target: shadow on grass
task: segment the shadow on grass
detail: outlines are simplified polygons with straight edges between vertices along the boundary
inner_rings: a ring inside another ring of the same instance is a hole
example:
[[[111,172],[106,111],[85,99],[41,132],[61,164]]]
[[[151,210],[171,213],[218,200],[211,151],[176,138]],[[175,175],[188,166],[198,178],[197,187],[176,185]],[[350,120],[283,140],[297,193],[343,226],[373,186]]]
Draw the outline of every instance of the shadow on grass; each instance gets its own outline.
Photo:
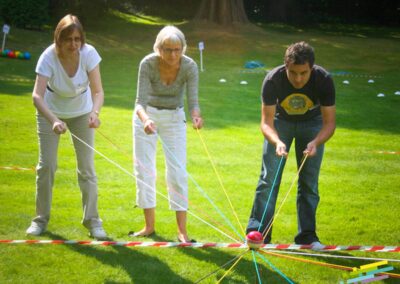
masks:
[[[213,283],[221,279],[223,276],[235,262],[240,255],[244,252],[243,249],[238,249],[233,254],[228,253],[222,248],[218,249],[214,248],[176,248],[181,252],[199,261],[204,262],[214,263],[220,267],[217,269],[210,269],[210,271],[204,274],[203,278],[197,279],[195,283]],[[242,283],[242,281],[232,278],[232,275],[238,274],[245,278],[247,283],[258,283],[258,281],[254,262],[244,258],[242,258],[237,264],[232,271],[229,272],[225,277],[223,283]],[[258,269],[262,280],[268,283],[283,283],[284,279],[276,272],[270,268],[267,268],[264,261],[256,255]],[[157,235],[155,235],[152,239],[159,242],[173,242],[177,240],[169,240]],[[245,256],[251,255],[251,251],[248,251]],[[291,279],[292,283],[297,283],[292,280]]]
[[[154,280],[167,279],[169,283],[191,283],[191,282],[174,273],[165,263],[154,257],[142,253],[137,250],[122,246],[112,246],[113,251],[107,251],[94,246],[76,245],[68,245],[68,248],[80,254],[94,258],[105,265],[124,270],[130,278],[132,283],[155,283]],[[65,238],[59,235],[48,232],[46,235],[55,240],[66,240]],[[104,279],[104,283],[120,283],[117,281]]]
[[[121,269],[123,269],[130,278],[133,283],[157,283],[161,280],[171,283],[194,283],[184,278],[184,275],[179,275],[172,271],[167,264],[156,258],[140,252],[138,249],[121,246],[111,246],[112,251],[108,251],[100,249],[95,246],[83,245],[67,245],[68,248],[77,253],[94,258],[105,265]],[[222,266],[233,259],[237,255],[225,253],[222,249],[209,248],[205,249],[197,248],[164,248],[164,250],[175,249],[199,261],[213,263],[219,266]],[[235,268],[223,280],[229,283],[241,283],[243,282],[230,277],[234,274],[239,274],[245,278],[247,283],[257,283],[257,277],[254,262],[246,259],[242,258]],[[261,277],[269,283],[282,283],[283,278],[273,271],[267,268],[261,260],[257,257],[258,261],[258,267]],[[211,270],[202,278],[195,280],[201,283],[210,283],[210,279],[214,280],[221,278],[234,262],[234,261],[209,277],[205,277],[216,270]],[[43,235],[55,240],[67,240],[63,236],[47,232]],[[171,241],[155,234],[151,239],[154,241],[163,242]],[[118,283],[118,281],[104,279],[104,283]]]

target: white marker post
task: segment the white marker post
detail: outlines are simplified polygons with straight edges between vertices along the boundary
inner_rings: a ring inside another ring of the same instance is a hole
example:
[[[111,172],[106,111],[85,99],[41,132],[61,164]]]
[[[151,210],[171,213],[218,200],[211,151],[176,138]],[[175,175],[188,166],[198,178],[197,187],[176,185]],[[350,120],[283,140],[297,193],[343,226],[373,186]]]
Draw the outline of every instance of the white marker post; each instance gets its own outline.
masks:
[[[199,42],[198,47],[199,47],[200,55],[200,69],[202,73],[204,71],[203,66],[203,59],[202,52],[204,49],[204,42]]]
[[[2,50],[4,50],[5,46],[6,36],[9,32],[10,30],[10,26],[5,24],[3,26],[3,33],[4,33],[2,46]]]

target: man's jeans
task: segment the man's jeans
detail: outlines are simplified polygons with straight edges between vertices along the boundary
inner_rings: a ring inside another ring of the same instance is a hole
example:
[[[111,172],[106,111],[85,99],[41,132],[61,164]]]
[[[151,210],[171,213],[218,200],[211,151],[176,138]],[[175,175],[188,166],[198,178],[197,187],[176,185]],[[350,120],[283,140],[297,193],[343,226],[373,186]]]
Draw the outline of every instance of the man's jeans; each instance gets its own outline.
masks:
[[[275,150],[275,146],[265,140],[263,150],[263,155],[261,172],[248,225],[247,232],[257,230],[264,232],[270,225],[273,217],[283,170],[287,160],[283,159],[277,176],[277,172],[281,157],[276,156]],[[319,241],[316,232],[316,210],[319,202],[318,185],[318,178],[324,150],[324,145],[320,145],[317,150],[317,154],[313,157],[308,157],[300,173],[298,182],[297,205],[298,235],[295,238],[295,243],[300,244],[309,244],[315,241]],[[300,167],[303,156],[303,151],[307,148],[307,144],[314,139],[322,127],[322,117],[319,116],[310,120],[293,122],[280,119],[275,119],[275,127],[282,142],[284,142],[288,152],[294,138],[297,164],[298,169]],[[272,227],[263,242],[267,243],[271,241]],[[270,195],[271,189],[276,177],[276,179],[271,196]]]

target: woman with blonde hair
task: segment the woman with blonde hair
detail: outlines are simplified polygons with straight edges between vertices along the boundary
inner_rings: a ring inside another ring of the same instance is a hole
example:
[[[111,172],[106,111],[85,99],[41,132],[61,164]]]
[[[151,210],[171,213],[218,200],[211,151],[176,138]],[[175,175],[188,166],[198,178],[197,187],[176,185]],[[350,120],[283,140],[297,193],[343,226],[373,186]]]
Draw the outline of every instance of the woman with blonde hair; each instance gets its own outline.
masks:
[[[166,26],[159,32],[154,45],[154,53],[149,54],[141,61],[139,69],[136,100],[134,114],[134,152],[137,195],[136,197],[137,205],[144,210],[145,224],[144,228],[137,232],[130,232],[129,236],[147,236],[155,232],[156,182],[156,144],[159,136],[163,145],[166,162],[166,177],[169,199],[170,209],[176,212],[176,218],[178,229],[178,241],[183,242],[195,241],[189,239],[186,230],[186,224],[188,204],[188,189],[186,167],[186,121],[184,109],[184,97],[185,93],[194,129],[200,129],[203,124],[198,101],[198,70],[197,65],[192,59],[185,55],[186,47],[186,41],[183,33],[177,28],[173,26]]]

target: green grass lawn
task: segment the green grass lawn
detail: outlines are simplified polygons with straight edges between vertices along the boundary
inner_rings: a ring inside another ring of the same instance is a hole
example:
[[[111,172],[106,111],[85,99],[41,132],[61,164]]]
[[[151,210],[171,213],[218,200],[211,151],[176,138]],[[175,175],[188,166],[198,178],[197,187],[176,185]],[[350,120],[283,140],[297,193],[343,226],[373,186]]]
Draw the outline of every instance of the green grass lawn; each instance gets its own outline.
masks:
[[[352,33],[340,30],[303,29],[273,25],[227,29],[209,25],[197,26],[191,23],[183,23],[179,25],[186,34],[189,46],[187,53],[199,63],[197,43],[204,40],[204,71],[200,75],[200,101],[206,126],[200,132],[241,224],[244,228],[251,209],[255,187],[258,179],[263,138],[259,130],[260,110],[260,89],[265,71],[249,72],[243,68],[246,61],[255,60],[263,62],[268,70],[281,63],[287,44],[304,39],[315,47],[318,64],[333,72],[349,72],[347,76],[334,76],[337,92],[337,131],[327,144],[320,180],[321,200],[317,217],[319,237],[324,244],[400,246],[400,154],[379,154],[379,150],[400,152],[400,97],[393,94],[399,90],[400,31],[379,30],[379,34],[360,31]],[[62,245],[20,245],[0,244],[0,283],[193,283],[220,267],[243,251],[233,249],[141,248]],[[106,99],[101,115],[102,125],[96,137],[96,149],[128,171],[132,171],[132,129],[131,122],[135,96],[138,63],[151,50],[160,26],[155,24],[161,20],[148,17],[145,22],[117,13],[113,13],[101,21],[85,23],[88,41],[97,48],[102,57],[101,70]],[[34,68],[39,55],[52,42],[52,31],[27,31],[13,28],[7,40],[7,48],[32,52],[30,61],[0,58],[0,166],[34,167],[38,161],[35,113],[31,98],[35,75]],[[127,231],[140,229],[143,224],[142,211],[135,207],[135,182],[131,177],[96,154],[96,167],[99,183],[99,209],[106,230],[114,240],[128,241]],[[203,191],[228,218],[235,230],[243,234],[205,151],[198,132],[188,128],[188,171],[195,183],[189,180],[191,212],[237,239],[227,220],[223,219],[204,196]],[[79,189],[77,185],[74,153],[70,137],[66,133],[60,141],[58,170],[54,187],[52,217],[46,234],[36,239],[55,239],[82,240],[88,239],[86,230],[80,223],[82,213]],[[25,232],[35,211],[35,171],[0,170],[0,239],[26,239]],[[268,261],[296,283],[339,283],[343,271],[266,255]],[[293,188],[274,225],[273,243],[292,243],[297,229],[295,201],[297,190]],[[175,217],[166,200],[158,196],[156,236],[152,239],[135,239],[146,241],[176,241]],[[258,283],[252,255],[247,253],[221,283]],[[189,214],[188,228],[190,235],[199,242],[232,242],[229,238]],[[285,283],[284,279],[266,262],[257,256],[262,283]],[[290,154],[282,182],[279,204],[296,175],[294,154]],[[351,267],[358,267],[373,261],[303,257],[309,259]],[[336,255],[400,259],[399,253],[340,252]],[[158,190],[166,195],[163,156],[158,152]],[[214,283],[229,270],[227,266],[201,283]],[[400,273],[400,264],[393,261],[394,273]],[[390,279],[385,283],[398,283],[399,279]],[[385,93],[385,98],[378,98],[377,93]],[[239,85],[242,80],[248,81],[248,85]],[[374,79],[375,83],[367,83],[368,79]],[[222,77],[227,83],[218,83]]]

